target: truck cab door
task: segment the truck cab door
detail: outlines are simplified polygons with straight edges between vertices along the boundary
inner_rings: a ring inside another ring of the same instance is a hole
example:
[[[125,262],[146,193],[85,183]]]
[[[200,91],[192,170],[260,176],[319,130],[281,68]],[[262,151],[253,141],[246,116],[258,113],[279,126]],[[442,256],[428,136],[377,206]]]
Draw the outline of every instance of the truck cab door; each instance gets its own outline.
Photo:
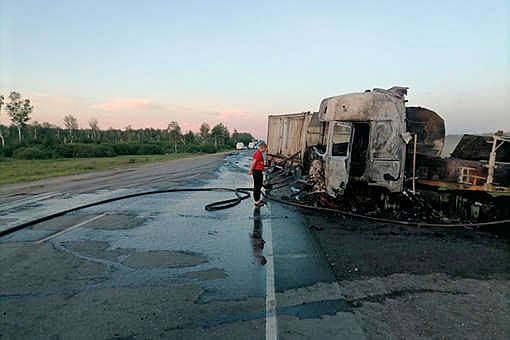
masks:
[[[333,122],[329,125],[328,136],[328,144],[327,153],[325,161],[325,167],[326,187],[328,194],[334,196],[343,195],[348,182],[349,175],[352,132],[352,124],[344,122]]]

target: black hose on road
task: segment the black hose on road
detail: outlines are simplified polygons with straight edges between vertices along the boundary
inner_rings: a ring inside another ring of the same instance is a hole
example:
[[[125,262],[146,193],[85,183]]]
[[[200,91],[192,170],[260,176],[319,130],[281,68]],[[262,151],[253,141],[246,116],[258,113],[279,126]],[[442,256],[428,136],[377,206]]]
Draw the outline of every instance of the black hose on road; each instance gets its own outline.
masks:
[[[65,210],[26,222],[8,229],[0,231],[0,237],[5,236],[17,231],[60,216],[83,209],[108,203],[131,198],[156,194],[176,192],[231,192],[235,194],[236,198],[229,199],[215,202],[205,205],[205,210],[210,211],[215,211],[230,208],[236,206],[244,200],[250,197],[250,192],[254,189],[248,188],[238,188],[234,189],[230,188],[183,188],[181,189],[168,189],[140,192],[111,198],[83,205]]]
[[[398,220],[380,217],[371,216],[354,213],[352,212],[322,207],[317,207],[299,203],[286,200],[273,196],[269,193],[262,194],[268,199],[279,203],[296,207],[309,210],[327,213],[368,220],[381,223],[395,224],[418,227],[441,228],[475,228],[499,226],[510,226],[510,219],[472,223],[430,223],[414,221]]]

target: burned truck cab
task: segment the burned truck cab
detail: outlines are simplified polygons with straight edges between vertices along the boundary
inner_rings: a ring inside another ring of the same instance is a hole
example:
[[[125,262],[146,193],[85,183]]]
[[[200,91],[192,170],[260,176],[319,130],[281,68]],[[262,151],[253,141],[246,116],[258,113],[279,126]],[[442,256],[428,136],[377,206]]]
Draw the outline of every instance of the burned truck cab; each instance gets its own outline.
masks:
[[[411,166],[418,158],[418,165],[425,163],[422,158],[439,157],[444,143],[444,120],[433,111],[418,107],[405,107],[407,87],[393,87],[387,90],[377,88],[358,93],[353,93],[326,98],[321,101],[318,112],[306,112],[282,115],[270,115],[268,121],[268,151],[271,158],[280,159],[297,156],[305,174],[312,178],[314,192],[324,192],[333,197],[343,196],[350,189],[389,194],[402,192],[406,179],[415,178]],[[416,148],[414,148],[414,139],[416,135]]]
[[[403,187],[406,152],[406,118],[405,98],[407,87],[394,87],[387,90],[381,89],[326,98],[322,100],[315,124],[320,124],[320,132],[316,147],[308,143],[307,147],[325,150],[321,155],[324,173],[326,191],[333,196],[342,195],[350,181],[387,189],[390,192],[401,192]],[[313,134],[316,127],[312,119],[308,128],[307,134]],[[308,138],[308,142],[315,142]]]

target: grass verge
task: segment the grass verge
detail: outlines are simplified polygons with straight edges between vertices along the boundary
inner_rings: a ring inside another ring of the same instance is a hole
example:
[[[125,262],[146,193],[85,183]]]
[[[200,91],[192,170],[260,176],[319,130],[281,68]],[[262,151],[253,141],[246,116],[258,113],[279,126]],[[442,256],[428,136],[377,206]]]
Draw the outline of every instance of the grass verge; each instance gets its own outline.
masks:
[[[164,161],[191,157],[201,155],[197,153],[176,153],[178,154],[156,155],[142,155],[122,156],[99,158],[54,159],[48,160],[20,160],[5,158],[0,160],[0,184],[6,184],[31,181],[52,177],[79,174],[98,171],[135,167],[146,164]]]

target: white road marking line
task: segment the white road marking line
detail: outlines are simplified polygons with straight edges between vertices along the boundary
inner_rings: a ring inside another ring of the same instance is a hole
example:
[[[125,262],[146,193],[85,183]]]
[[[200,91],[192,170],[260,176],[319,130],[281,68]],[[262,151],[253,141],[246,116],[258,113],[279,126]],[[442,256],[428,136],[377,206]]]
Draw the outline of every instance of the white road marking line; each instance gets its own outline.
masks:
[[[266,340],[275,340],[278,338],[277,329],[276,306],[275,286],[274,263],[271,220],[270,218],[264,221],[266,229],[265,238],[265,249],[267,250],[266,259],[267,260],[266,267]],[[271,210],[269,205],[267,205],[269,211],[269,215],[271,215]]]
[[[54,238],[63,234],[67,232],[89,223],[102,217],[106,215],[107,215],[107,213],[103,213],[101,214],[93,217],[87,220],[81,222],[75,225],[69,227],[58,232],[48,236],[35,242],[36,244],[40,244]]]

